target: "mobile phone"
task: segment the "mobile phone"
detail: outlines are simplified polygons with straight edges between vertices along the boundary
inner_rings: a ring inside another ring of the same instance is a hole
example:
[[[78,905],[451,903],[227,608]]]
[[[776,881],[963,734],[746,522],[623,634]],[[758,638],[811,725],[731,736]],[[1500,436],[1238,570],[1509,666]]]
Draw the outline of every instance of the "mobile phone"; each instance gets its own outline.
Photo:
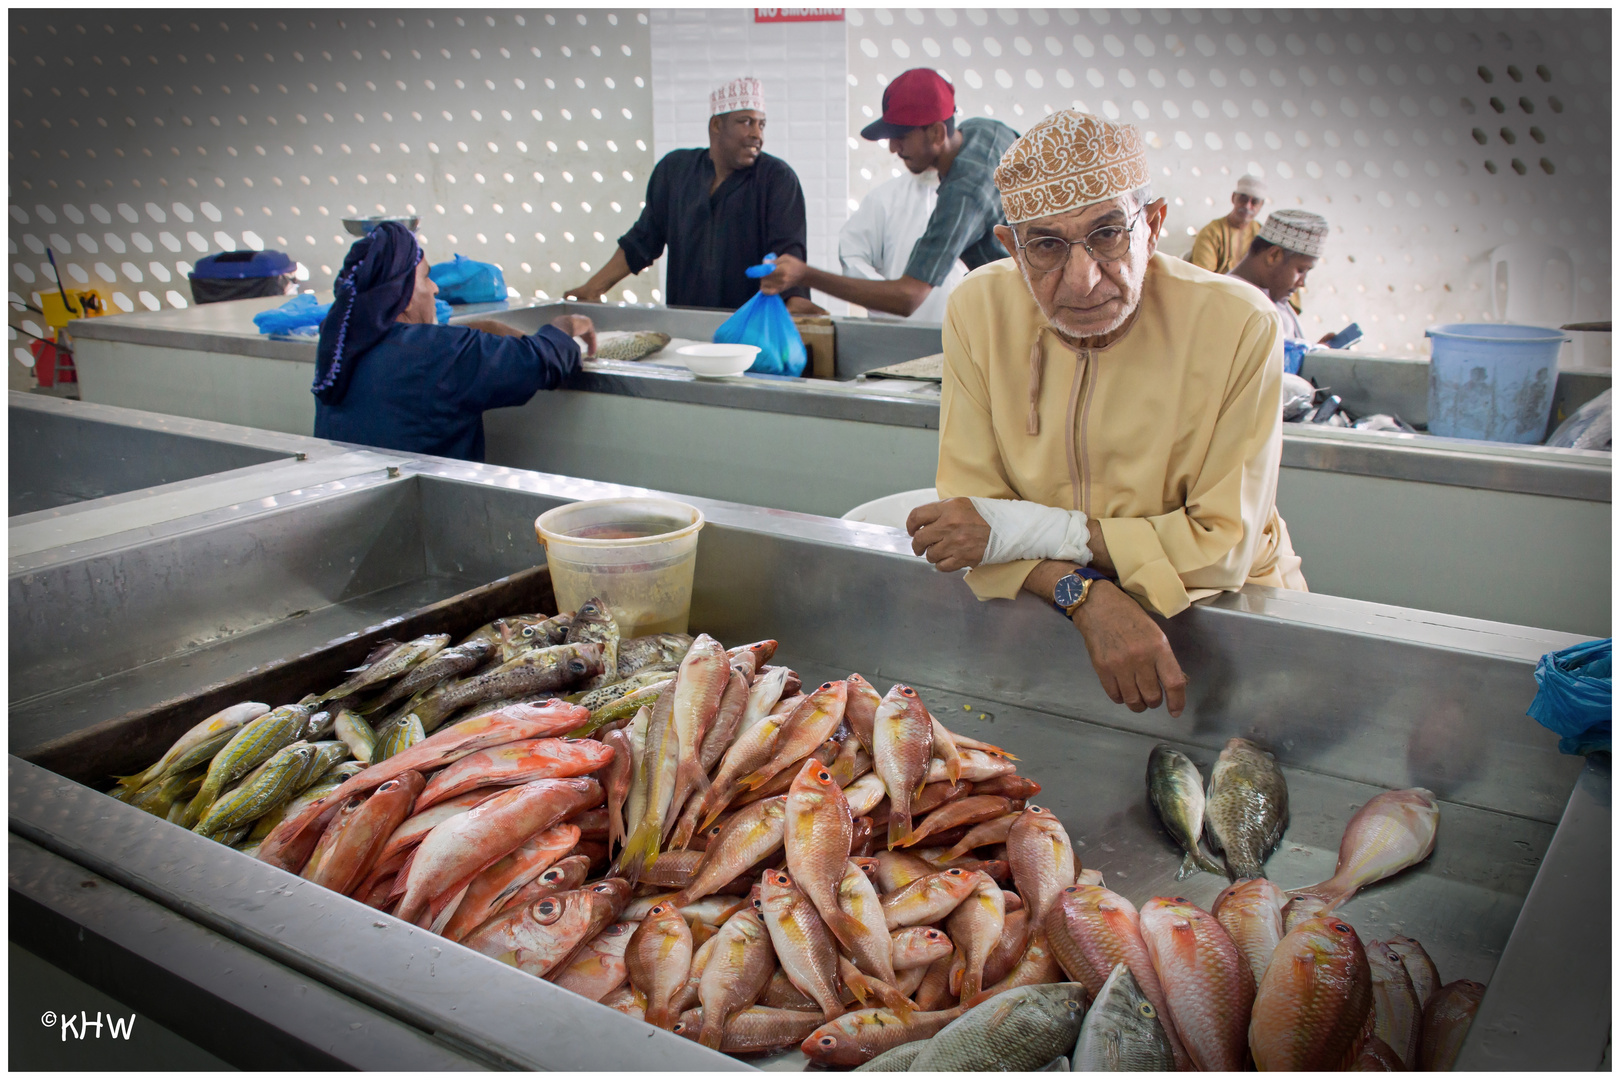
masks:
[[[1357,323],[1353,322],[1334,336],[1326,343],[1326,347],[1333,349],[1347,349],[1363,337],[1363,332]]]

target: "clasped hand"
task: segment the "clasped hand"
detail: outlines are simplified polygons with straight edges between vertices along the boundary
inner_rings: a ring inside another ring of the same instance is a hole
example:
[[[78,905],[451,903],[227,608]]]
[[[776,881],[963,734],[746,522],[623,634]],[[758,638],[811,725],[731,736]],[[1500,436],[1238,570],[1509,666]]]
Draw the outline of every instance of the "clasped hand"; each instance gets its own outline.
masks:
[[[906,528],[911,537],[914,553],[923,556],[941,572],[952,572],[978,566],[983,558],[992,532],[969,498],[958,497],[917,507],[908,516]]]

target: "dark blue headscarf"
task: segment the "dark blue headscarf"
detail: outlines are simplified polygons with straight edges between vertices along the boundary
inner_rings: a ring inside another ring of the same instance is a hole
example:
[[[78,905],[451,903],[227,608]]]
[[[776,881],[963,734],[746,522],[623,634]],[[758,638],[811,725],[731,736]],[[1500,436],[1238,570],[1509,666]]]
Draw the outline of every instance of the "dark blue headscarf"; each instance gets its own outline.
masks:
[[[344,398],[357,361],[384,337],[413,297],[416,265],[424,257],[412,233],[398,222],[384,221],[351,246],[335,283],[335,300],[320,328],[316,373],[312,391],[323,404],[338,405]]]

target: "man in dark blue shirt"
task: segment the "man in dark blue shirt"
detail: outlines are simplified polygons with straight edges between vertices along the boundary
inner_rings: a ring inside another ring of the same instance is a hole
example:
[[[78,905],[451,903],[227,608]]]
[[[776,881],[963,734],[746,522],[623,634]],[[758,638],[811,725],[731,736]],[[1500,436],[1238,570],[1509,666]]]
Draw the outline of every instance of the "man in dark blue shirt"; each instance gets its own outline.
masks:
[[[976,117],[955,125],[954,88],[932,69],[920,68],[901,73],[884,89],[882,117],[861,131],[866,140],[888,140],[889,147],[915,175],[934,167],[940,177],[936,203],[923,234],[914,244],[904,275],[890,282],[848,277],[807,266],[800,257],[778,258],[776,271],[762,281],[761,291],[784,293],[807,286],[870,309],[908,318],[949,276],[959,257],[970,271],[1008,256],[993,230],[1005,222],[1000,196],[994,185],[993,170],[1019,133],[998,121]]]
[[[762,151],[765,113],[759,80],[743,77],[711,93],[710,147],[670,151],[655,167],[647,187],[645,208],[636,224],[620,238],[612,258],[584,285],[566,292],[568,299],[598,301],[619,281],[646,268],[666,250],[665,301],[668,305],[735,310],[758,293],[758,282],[743,271],[762,262],[766,254],[806,257],[806,205],[798,179],[789,164]],[[824,313],[810,301],[808,287],[784,290],[789,310],[797,314]]]
[[[563,316],[531,336],[489,319],[455,326],[439,326],[435,319],[436,286],[428,275],[428,264],[410,231],[394,222],[386,222],[352,246],[337,280],[335,301],[321,328],[314,393],[317,398],[314,434],[321,438],[394,450],[481,461],[486,450],[482,414],[485,409],[523,405],[540,389],[553,389],[579,368],[580,350],[573,337],[581,337],[594,354],[595,336],[593,322],[582,316]]]

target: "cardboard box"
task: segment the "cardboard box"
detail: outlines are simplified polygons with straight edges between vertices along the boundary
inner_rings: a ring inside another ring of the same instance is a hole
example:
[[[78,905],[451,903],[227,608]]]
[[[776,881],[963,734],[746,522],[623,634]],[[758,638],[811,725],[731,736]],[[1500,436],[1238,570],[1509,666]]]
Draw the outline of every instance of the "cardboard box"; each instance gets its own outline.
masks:
[[[805,374],[808,378],[833,379],[836,373],[836,347],[835,328],[831,316],[806,315],[793,317],[809,356]]]

